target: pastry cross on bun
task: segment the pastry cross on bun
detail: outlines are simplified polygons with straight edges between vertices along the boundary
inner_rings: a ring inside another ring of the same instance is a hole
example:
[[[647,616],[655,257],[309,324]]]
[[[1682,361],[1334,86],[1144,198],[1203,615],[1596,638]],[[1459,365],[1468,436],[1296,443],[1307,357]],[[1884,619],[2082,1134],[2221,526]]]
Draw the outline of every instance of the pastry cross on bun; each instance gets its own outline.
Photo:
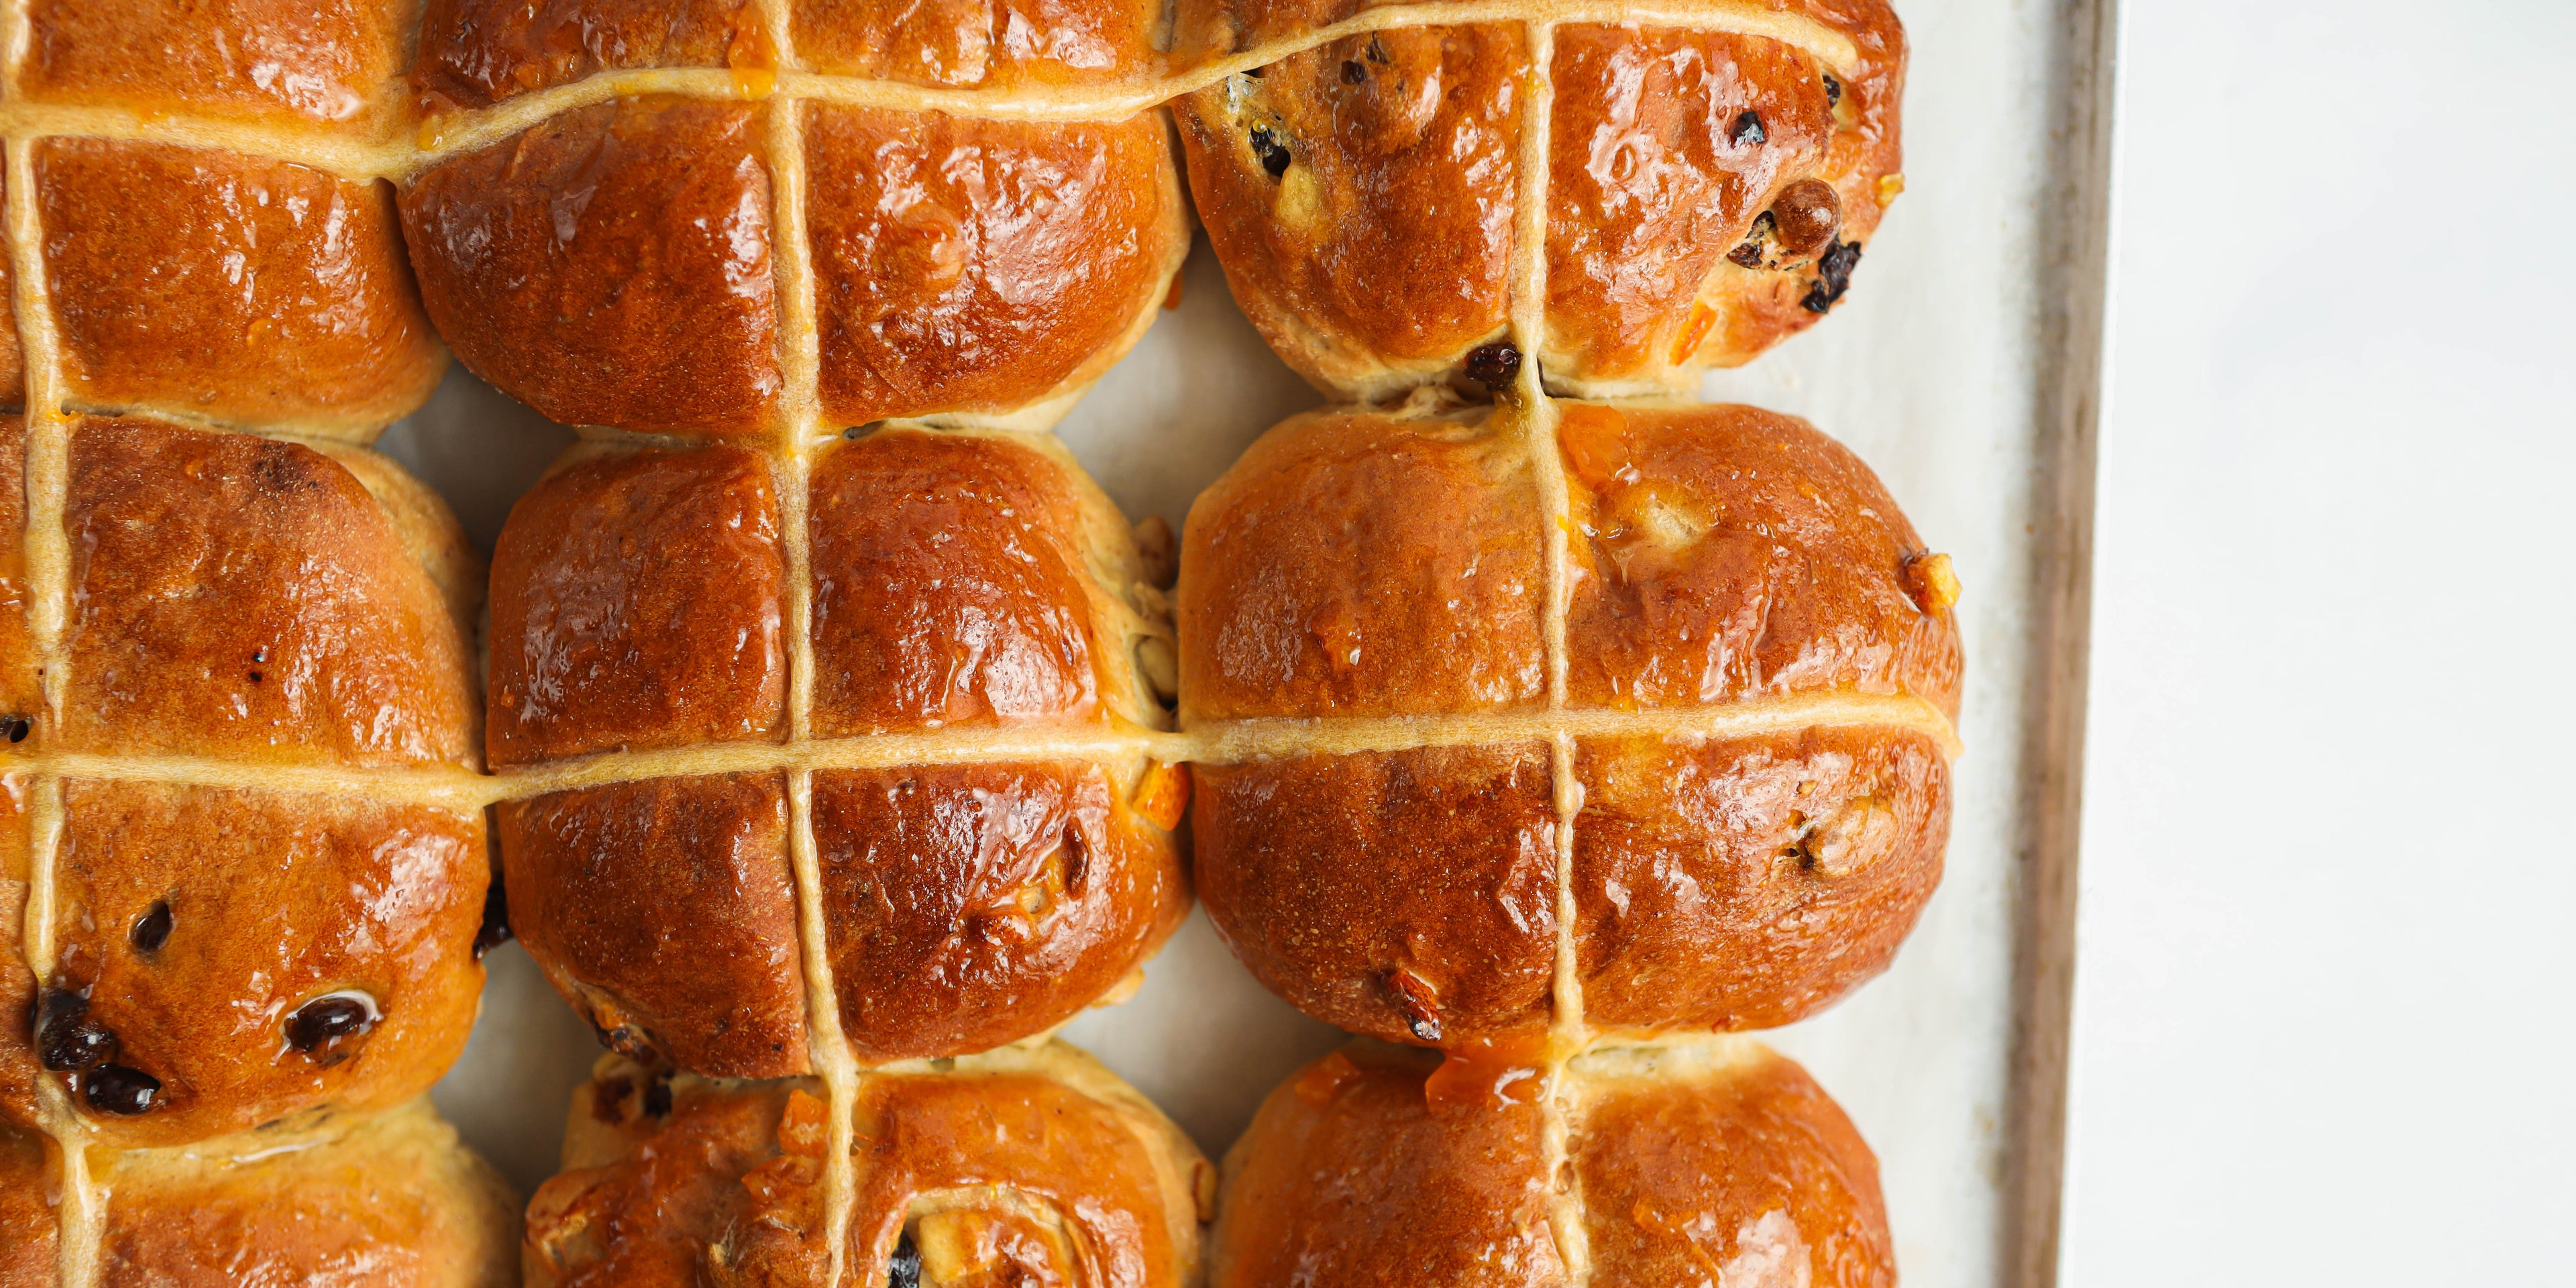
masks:
[[[1893,1288],[1894,1264],[1874,1158],[1847,1118],[1801,1068],[1746,1038],[1600,1047],[1563,1062],[1479,1064],[1360,1040],[1312,1064],[1274,1090],[1225,1160],[1223,1198],[1210,1252],[1210,1288],[1358,1288],[1436,1284],[1457,1288],[1702,1284],[1759,1288]]]
[[[1901,185],[1898,113],[1906,57],[1902,28],[1884,0],[1686,0],[1635,19],[1622,6],[1528,0],[1440,6],[1331,0],[1179,0],[1174,61],[1232,73],[1175,100],[1197,211],[1243,308],[1285,360],[1321,387],[1358,402],[1385,402],[1420,384],[1486,376],[1499,346],[1538,358],[1550,392],[1592,398],[1686,391],[1706,367],[1740,365],[1815,321],[1842,299],[1864,245]]]
[[[1428,395],[1401,409],[1320,411],[1272,429],[1192,508],[1178,593],[1182,727],[1196,749],[1195,880],[1215,926],[1259,979],[1312,1016],[1371,1037],[1455,1048],[1557,1035],[1771,1027],[1811,1013],[1885,967],[1937,882],[1948,823],[1960,659],[1947,558],[1930,554],[1865,465],[1802,421],[1748,407],[1620,406],[1538,400],[1525,388],[1496,407],[1452,407]]]
[[[676,1075],[608,1056],[574,1098],[561,1173],[541,1186],[529,1208],[525,1260],[528,1288],[731,1288],[735,1285],[821,1288],[838,1283],[948,1288],[1019,1284],[1112,1284],[1135,1288],[1182,1288],[1199,1280],[1199,1229],[1214,1213],[1216,1173],[1184,1135],[1135,1091],[1073,1047],[1054,1042],[867,1073],[835,1094],[810,1080],[735,1082]]]
[[[793,433],[897,418],[1045,428],[1144,331],[1189,245],[1151,35],[1158,11],[1140,0],[1048,4],[1039,17],[863,0],[761,4],[687,0],[432,0],[415,69],[424,148],[401,202],[429,311],[471,369],[556,421],[647,431],[726,435]]]
[[[829,439],[809,455],[777,458],[722,444],[687,449],[605,441],[576,447],[516,508],[497,546],[493,582],[489,754],[514,798],[498,815],[513,925],[527,948],[615,1049],[716,1076],[769,1077],[978,1051],[1043,1033],[1122,985],[1174,928],[1189,902],[1175,837],[1188,780],[1164,740],[1171,643],[1163,590],[1115,509],[1051,437],[898,427]]]

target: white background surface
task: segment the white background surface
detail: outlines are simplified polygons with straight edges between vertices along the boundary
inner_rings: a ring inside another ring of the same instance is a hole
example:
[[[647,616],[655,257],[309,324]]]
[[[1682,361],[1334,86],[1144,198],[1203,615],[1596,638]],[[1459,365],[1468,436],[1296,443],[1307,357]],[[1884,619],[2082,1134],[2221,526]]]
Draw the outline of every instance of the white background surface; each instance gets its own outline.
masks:
[[[2576,256],[2564,227],[2576,202],[2576,4],[2536,0],[2429,5],[2394,0],[2124,0],[2109,415],[2103,440],[2064,1283],[2075,1286],[2576,1284],[2576,782],[2576,557],[2569,540],[2576,461]]]

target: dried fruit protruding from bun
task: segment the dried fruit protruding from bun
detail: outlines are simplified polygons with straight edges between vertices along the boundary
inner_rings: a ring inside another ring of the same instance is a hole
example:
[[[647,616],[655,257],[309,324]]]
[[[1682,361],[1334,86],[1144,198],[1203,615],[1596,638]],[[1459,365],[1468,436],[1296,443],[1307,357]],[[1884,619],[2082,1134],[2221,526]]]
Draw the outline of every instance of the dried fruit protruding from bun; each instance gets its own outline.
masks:
[[[1706,367],[1741,365],[1815,321],[1843,298],[1862,249],[1900,184],[1899,111],[1906,55],[1902,26],[1884,2],[1779,4],[1756,25],[1732,8],[1683,6],[1642,25],[1555,24],[1543,52],[1519,19],[1366,31],[1312,44],[1308,30],[1358,13],[1360,6],[1288,0],[1185,0],[1178,9],[1175,61],[1185,67],[1246,55],[1266,62],[1175,99],[1196,207],[1244,310],[1292,367],[1345,399],[1386,403],[1413,386],[1444,382],[1498,337],[1530,355],[1551,392],[1591,398],[1685,391]]]

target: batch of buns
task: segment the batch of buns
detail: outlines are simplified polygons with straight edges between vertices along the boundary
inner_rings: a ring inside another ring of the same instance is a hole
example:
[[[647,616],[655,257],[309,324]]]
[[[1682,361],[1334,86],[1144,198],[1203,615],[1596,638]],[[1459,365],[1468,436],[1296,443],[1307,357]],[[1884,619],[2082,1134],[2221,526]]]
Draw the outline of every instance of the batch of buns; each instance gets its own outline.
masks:
[[[1952,577],[1857,458],[1793,417],[1686,401],[1706,367],[1744,362],[1828,313],[1896,192],[1904,39],[1884,0],[1443,0],[428,0],[28,0],[5,8],[6,418],[0,457],[0,1284],[655,1285],[1886,1285],[1895,1273],[1872,1155],[1804,1071],[1740,1034],[1810,1015],[1885,967],[1939,878],[1960,672]],[[1253,324],[1336,405],[1277,426],[1197,501],[1184,534],[1127,520],[1046,431],[1173,297],[1195,214]],[[1149,1102],[1051,1032],[1130,989],[1194,896],[1260,982],[1356,1039],[1277,1088],[1218,1172]],[[513,932],[610,1050],[572,1105],[562,1170],[522,1208],[422,1099],[464,1045],[489,949]],[[362,445],[427,397],[452,351],[474,372],[582,436],[514,510],[485,570],[436,496]]]

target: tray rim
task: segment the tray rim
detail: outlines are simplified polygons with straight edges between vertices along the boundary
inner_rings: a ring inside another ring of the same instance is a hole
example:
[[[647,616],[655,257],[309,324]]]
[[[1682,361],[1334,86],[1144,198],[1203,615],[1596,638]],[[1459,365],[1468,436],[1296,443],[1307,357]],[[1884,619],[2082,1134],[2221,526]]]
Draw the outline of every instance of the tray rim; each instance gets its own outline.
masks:
[[[2051,143],[2044,192],[2057,214],[2043,221],[2036,381],[2028,658],[2011,990],[2013,1011],[2005,1080],[2011,1112],[2005,1125],[1999,1275],[2003,1288],[2055,1288],[2059,1277],[2085,737],[2088,696],[2097,464],[2109,279],[2110,223],[2119,31],[2119,0],[2056,0],[2049,14]]]

